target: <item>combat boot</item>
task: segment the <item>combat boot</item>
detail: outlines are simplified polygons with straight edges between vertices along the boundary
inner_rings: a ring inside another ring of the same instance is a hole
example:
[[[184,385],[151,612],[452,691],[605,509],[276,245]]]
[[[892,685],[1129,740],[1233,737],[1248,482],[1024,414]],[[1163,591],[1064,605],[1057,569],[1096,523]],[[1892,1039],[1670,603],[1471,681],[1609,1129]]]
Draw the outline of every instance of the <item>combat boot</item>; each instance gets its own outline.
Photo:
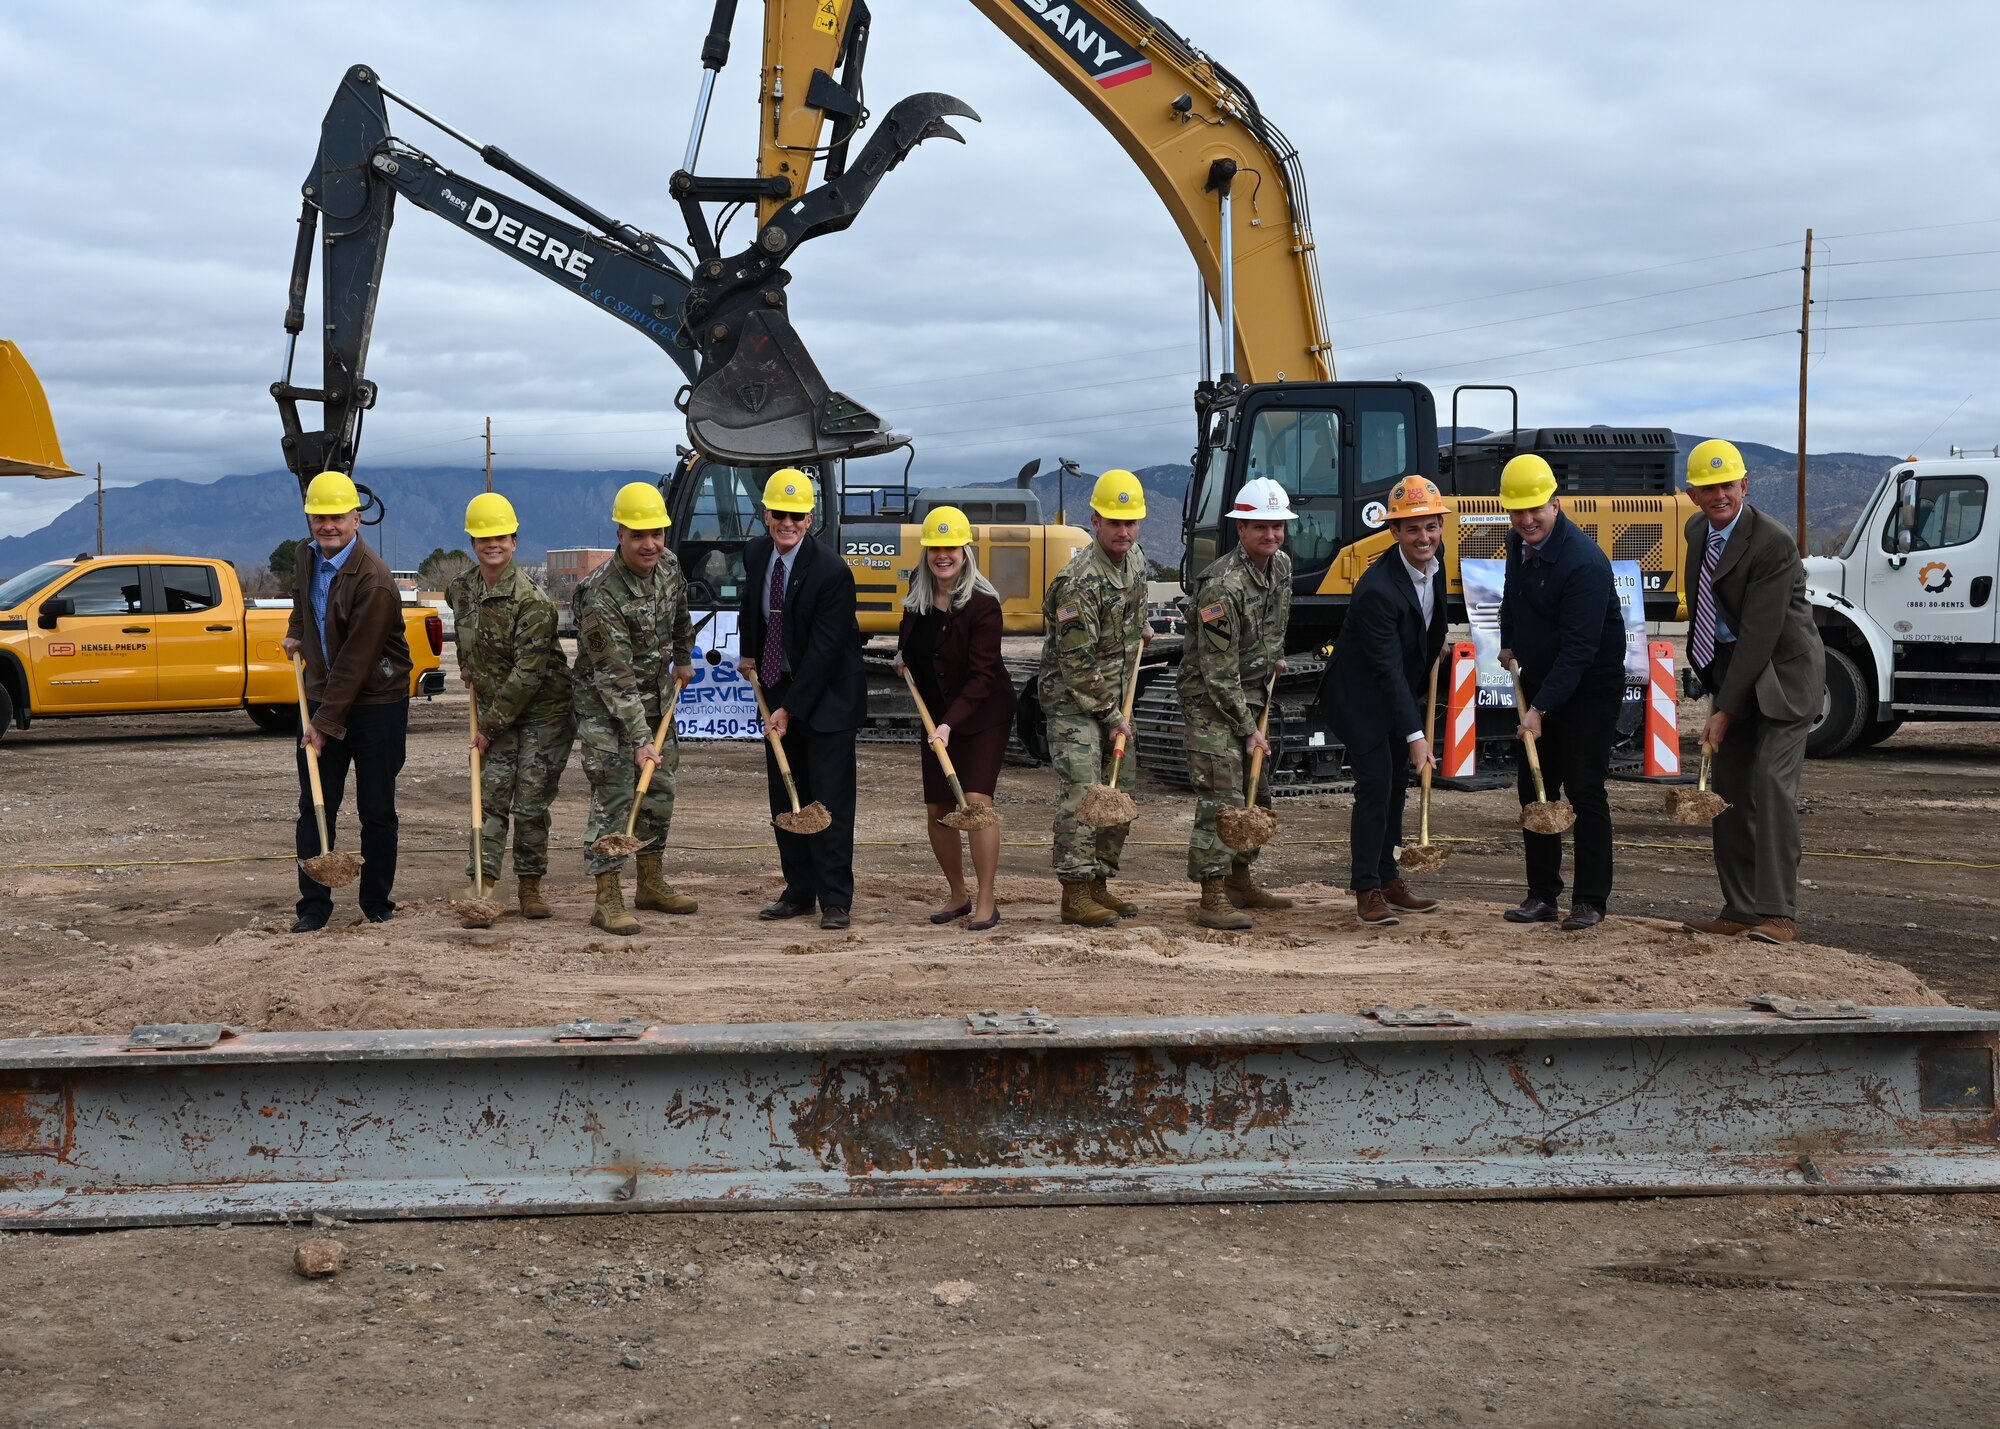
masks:
[[[1092,896],[1088,881],[1064,881],[1061,909],[1061,923],[1094,928],[1112,927],[1118,923],[1119,917],[1114,911],[1096,902]]]
[[[552,908],[542,899],[541,886],[541,877],[536,875],[517,875],[518,902],[521,915],[524,919],[546,919],[552,917]]]
[[[1124,918],[1136,917],[1140,912],[1139,906],[1108,891],[1108,877],[1099,877],[1088,883],[1088,892],[1092,901]]]
[[[1294,900],[1272,893],[1256,884],[1248,864],[1237,863],[1222,884],[1229,904],[1238,909],[1265,909],[1280,910],[1294,908]]]
[[[597,875],[595,908],[591,920],[592,926],[615,935],[632,935],[641,932],[641,923],[625,909],[617,871]]]
[[[1200,927],[1228,931],[1247,931],[1254,927],[1251,917],[1234,906],[1224,878],[1212,877],[1201,880],[1202,895],[1195,913],[1195,921]]]
[[[638,909],[674,914],[693,914],[699,909],[696,899],[679,892],[664,881],[662,874],[662,856],[658,853],[640,853],[636,859],[638,879],[634,902]]]

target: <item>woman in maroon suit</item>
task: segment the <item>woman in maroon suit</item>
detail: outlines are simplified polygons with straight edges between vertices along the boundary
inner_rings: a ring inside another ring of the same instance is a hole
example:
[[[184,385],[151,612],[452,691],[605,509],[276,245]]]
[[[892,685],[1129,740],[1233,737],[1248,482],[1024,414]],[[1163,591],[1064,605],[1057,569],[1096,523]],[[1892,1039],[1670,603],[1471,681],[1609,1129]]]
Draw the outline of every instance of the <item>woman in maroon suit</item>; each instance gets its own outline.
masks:
[[[994,891],[1000,845],[999,825],[967,832],[977,884],[976,897],[967,895],[959,831],[937,822],[956,806],[933,746],[947,748],[969,804],[991,806],[1017,699],[1001,655],[1002,609],[996,590],[978,571],[969,521],[959,508],[943,506],[926,514],[922,537],[923,559],[913,574],[898,637],[897,669],[907,669],[936,724],[935,736],[920,755],[928,835],[950,891],[947,905],[930,916],[937,925],[970,916],[969,929],[988,930],[999,923]]]

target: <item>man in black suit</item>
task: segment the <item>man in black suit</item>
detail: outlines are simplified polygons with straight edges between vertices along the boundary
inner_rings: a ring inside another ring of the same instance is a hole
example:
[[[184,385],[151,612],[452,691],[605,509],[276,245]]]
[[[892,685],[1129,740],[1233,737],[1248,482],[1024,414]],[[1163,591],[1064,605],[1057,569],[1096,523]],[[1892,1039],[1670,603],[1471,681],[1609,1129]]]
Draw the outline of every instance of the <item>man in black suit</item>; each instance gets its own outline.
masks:
[[[1687,523],[1684,585],[1690,605],[1689,659],[1713,697],[1702,740],[1713,752],[1714,789],[1731,807],[1713,822],[1713,851],[1724,902],[1718,917],[1687,921],[1697,931],[1782,945],[1796,939],[1796,878],[1803,847],[1797,799],[1807,734],[1823,703],[1824,653],[1806,597],[1803,565],[1791,532],[1746,502],[1746,469],[1738,448],[1714,438],[1692,448],[1685,473],[1690,497],[1701,510]]]
[[[1439,555],[1448,506],[1435,484],[1419,475],[1399,480],[1388,498],[1386,520],[1397,544],[1377,558],[1358,581],[1326,676],[1334,732],[1344,745],[1353,774],[1350,887],[1356,896],[1358,921],[1374,927],[1397,924],[1399,912],[1430,913],[1440,904],[1407,888],[1396,863],[1408,784],[1406,768],[1420,774],[1431,761],[1427,678],[1445,643],[1447,624],[1446,580]]]
[[[813,482],[795,467],[776,471],[766,483],[762,516],[769,534],[750,541],[744,551],[746,582],[739,613],[741,670],[754,671],[765,688],[771,712],[768,731],[782,743],[803,804],[818,800],[832,817],[830,827],[814,835],[775,832],[786,885],[778,900],[758,914],[766,920],[805,916],[819,908],[823,929],[848,928],[853,895],[852,860],[856,786],[855,732],[865,714],[866,694],[853,573],[837,554],[809,536],[814,500]],[[766,744],[769,805],[775,816],[791,808],[775,756]]]

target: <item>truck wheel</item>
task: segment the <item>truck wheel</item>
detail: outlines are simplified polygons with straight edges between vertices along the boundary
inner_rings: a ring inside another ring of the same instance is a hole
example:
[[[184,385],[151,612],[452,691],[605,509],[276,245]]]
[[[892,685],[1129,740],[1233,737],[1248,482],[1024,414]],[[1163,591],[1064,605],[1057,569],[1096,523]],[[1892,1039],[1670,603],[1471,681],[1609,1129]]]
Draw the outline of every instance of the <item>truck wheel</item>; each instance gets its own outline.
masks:
[[[1872,720],[1866,723],[1855,743],[1854,748],[1867,748],[1872,747],[1887,739],[1901,728],[1904,721],[1900,718],[1892,718],[1887,720]]]
[[[1816,758],[1834,757],[1853,747],[1868,723],[1874,702],[1867,681],[1854,661],[1841,651],[1827,647],[1825,653],[1825,691],[1821,712],[1807,735],[1806,755]]]
[[[299,727],[297,706],[288,704],[282,705],[250,705],[246,707],[249,717],[260,730],[273,735],[297,735]]]

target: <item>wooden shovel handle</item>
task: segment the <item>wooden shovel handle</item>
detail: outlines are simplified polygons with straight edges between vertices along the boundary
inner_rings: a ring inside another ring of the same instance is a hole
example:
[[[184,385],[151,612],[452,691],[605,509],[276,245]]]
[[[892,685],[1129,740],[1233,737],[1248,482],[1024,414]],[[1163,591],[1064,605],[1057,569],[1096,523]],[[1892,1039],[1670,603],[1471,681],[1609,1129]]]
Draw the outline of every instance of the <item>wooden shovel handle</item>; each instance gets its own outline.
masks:
[[[470,743],[471,801],[471,828],[473,859],[473,886],[477,896],[484,897],[483,868],[483,803],[481,755],[476,742],[479,732],[476,690],[468,686],[470,736],[474,742]]]
[[[310,743],[303,743],[304,732],[311,725],[303,674],[303,662],[295,657],[293,664],[301,724],[301,732],[321,847],[322,855],[331,853],[329,833],[326,820],[324,795],[316,749]]]
[[[1713,752],[1713,746],[1704,740],[1700,746],[1700,759],[1697,789],[1704,792],[1708,789],[1711,756]]]
[[[1266,755],[1261,748],[1252,752],[1245,798],[1245,808],[1253,807]],[[1266,687],[1266,697],[1257,727],[1259,735],[1268,737],[1268,729],[1278,671],[1275,663]]]
[[[1521,735],[1526,751],[1538,802],[1548,803],[1538,753],[1536,736],[1530,731],[1523,730]],[[1522,688],[1518,664],[1516,661],[1508,666],[1514,689],[1517,720],[1525,705],[1525,698]]]
[[[642,764],[633,799],[628,812],[628,818],[625,832],[628,837],[633,835],[638,808],[649,786],[659,761],[653,760]],[[679,692],[681,688],[680,682],[676,680],[653,739],[653,745],[658,751],[672,725]]]
[[[1126,692],[1121,712],[1121,724],[1129,729],[1136,700],[1136,692],[1144,648],[1144,641],[1134,655],[1129,676],[1126,685]],[[1107,786],[1115,789],[1127,742],[1125,734],[1121,733],[1114,738],[1111,768],[1106,782]]]
[[[927,744],[938,761],[954,797],[956,808],[962,812],[967,810],[968,806],[959,778],[945,748],[932,742],[936,733],[936,727],[906,665],[902,674],[921,720],[925,732]]]
[[[1424,722],[1426,740],[1430,747],[1431,758],[1420,773],[1420,844],[1430,844],[1430,819],[1432,782],[1437,753],[1436,728],[1438,686],[1443,654],[1441,649],[1429,672]]]
[[[769,727],[770,718],[760,681],[752,665],[748,677],[764,729],[766,742],[771,749],[786,787],[793,814],[801,810],[794,779],[780,739],[773,735]]]

